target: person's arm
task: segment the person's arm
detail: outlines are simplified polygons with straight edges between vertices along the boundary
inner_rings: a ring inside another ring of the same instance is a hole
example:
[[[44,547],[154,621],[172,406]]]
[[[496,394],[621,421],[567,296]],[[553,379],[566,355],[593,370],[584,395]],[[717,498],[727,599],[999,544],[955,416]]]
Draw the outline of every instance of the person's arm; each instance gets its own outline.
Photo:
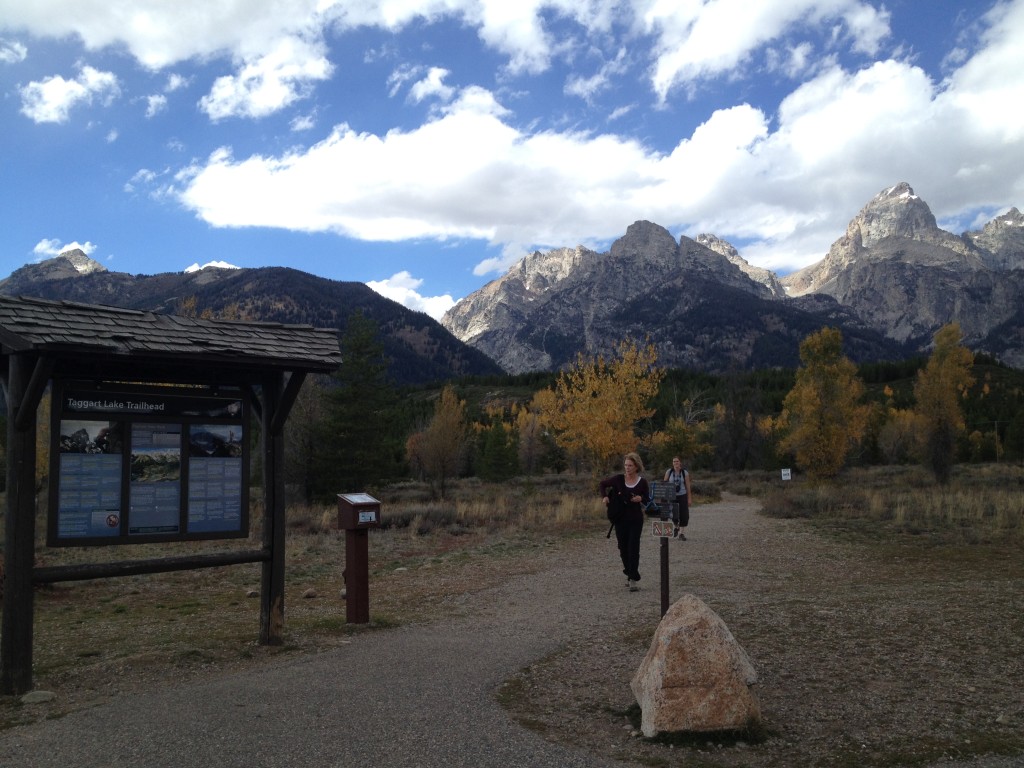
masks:
[[[690,474],[688,471],[684,471],[684,479],[687,496],[688,499],[692,499],[691,485],[690,478]]]
[[[666,482],[670,481],[671,477],[671,473],[672,471],[673,470],[669,469],[665,471],[665,473],[663,479]]]

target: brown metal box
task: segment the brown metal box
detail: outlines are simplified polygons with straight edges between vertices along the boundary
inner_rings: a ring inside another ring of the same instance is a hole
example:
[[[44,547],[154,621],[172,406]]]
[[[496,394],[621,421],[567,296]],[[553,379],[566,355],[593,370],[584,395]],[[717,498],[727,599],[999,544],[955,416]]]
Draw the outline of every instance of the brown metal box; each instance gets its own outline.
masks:
[[[339,528],[346,530],[354,530],[380,527],[381,522],[380,509],[380,501],[365,493],[348,493],[346,494],[338,494],[338,518]]]

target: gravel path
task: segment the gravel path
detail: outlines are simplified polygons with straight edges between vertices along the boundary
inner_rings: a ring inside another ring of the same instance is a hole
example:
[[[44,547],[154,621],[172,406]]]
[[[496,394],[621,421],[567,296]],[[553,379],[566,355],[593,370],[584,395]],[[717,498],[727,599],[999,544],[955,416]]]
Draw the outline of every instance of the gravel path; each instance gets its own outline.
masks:
[[[557,735],[594,714],[574,693],[561,728],[558,716],[538,708],[536,718],[552,720],[551,739],[517,724],[494,698],[504,681],[551,658],[561,658],[560,679],[592,695],[628,706],[628,682],[660,613],[659,540],[645,536],[641,561],[642,591],[630,594],[619,572],[614,541],[594,535],[543,556],[541,569],[480,593],[451,596],[451,617],[446,621],[357,634],[338,649],[122,697],[63,717],[0,732],[0,765],[4,768],[161,768],[332,766],[542,767],[617,766],[640,756],[630,750],[638,741],[624,729],[621,714],[610,733],[579,745]],[[723,502],[694,509],[689,542],[670,542],[672,600],[690,591],[743,624],[770,608],[768,593],[810,580],[832,579],[842,586],[861,577],[841,545],[810,535],[797,523],[760,518],[754,502],[729,496]],[[601,659],[594,645],[616,650],[601,639],[626,633],[642,628],[638,658]],[[1005,760],[962,764],[998,768],[1024,764]],[[598,681],[594,665],[608,672]]]

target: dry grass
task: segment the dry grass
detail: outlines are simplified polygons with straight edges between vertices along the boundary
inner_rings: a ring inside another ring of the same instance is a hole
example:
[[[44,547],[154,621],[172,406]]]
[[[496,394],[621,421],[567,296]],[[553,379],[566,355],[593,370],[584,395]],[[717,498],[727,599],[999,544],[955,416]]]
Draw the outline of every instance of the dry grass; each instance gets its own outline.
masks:
[[[971,545],[1024,546],[1024,468],[1012,465],[995,464],[962,467],[948,486],[938,486],[918,467],[899,467],[849,471],[835,482],[824,484],[793,483],[788,485],[775,484],[764,496],[764,514],[784,518],[805,518],[828,528],[865,537],[919,536],[932,545]]]

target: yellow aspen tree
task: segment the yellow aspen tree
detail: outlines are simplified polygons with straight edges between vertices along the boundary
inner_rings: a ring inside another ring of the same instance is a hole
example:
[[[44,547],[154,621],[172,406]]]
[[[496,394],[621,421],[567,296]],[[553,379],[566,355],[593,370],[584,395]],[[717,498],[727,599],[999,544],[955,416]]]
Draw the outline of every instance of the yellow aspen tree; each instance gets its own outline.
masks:
[[[944,484],[949,481],[956,456],[956,440],[966,428],[961,401],[974,381],[971,373],[973,354],[961,344],[961,330],[958,323],[950,323],[938,330],[933,338],[934,347],[925,368],[919,371],[914,388],[916,403],[914,411],[918,420],[919,451],[924,465],[930,469],[939,483]]]
[[[429,424],[415,444],[416,458],[432,483],[436,483],[441,498],[445,497],[447,479],[456,477],[463,467],[467,444],[468,428],[466,417],[465,401],[459,399],[451,385],[446,385],[435,405],[434,414]]]
[[[521,470],[528,475],[536,473],[541,467],[541,461],[545,451],[544,440],[545,429],[541,409],[532,405],[528,407],[521,407],[515,410],[515,432],[518,438],[517,453]],[[540,390],[552,395],[551,390]]]
[[[624,340],[618,344],[611,360],[607,361],[603,356],[589,357],[580,354],[575,364],[560,374],[554,386],[554,410],[548,415],[558,443],[573,458],[580,460],[595,472],[605,471],[623,454],[636,449],[638,440],[635,431],[636,423],[655,413],[648,405],[658,389],[665,372],[655,367],[657,355],[653,345],[639,347],[633,342]]]
[[[918,421],[916,415],[911,410],[891,408],[886,413],[886,420],[879,433],[878,439],[880,452],[887,463],[892,464],[903,463],[913,456],[918,432]]]
[[[781,444],[782,449],[793,453],[798,466],[814,478],[834,477],[842,467],[851,449],[861,439],[866,425],[867,408],[859,402],[864,392],[864,385],[857,375],[856,366],[842,354],[842,336],[837,328],[825,328],[805,338],[800,347],[801,367],[797,370],[795,384],[784,400],[782,418],[785,425],[785,435]]]
[[[710,454],[712,450],[705,425],[698,423],[690,423],[684,416],[673,416],[668,419],[663,430],[654,433],[649,440],[649,453],[652,465],[656,467],[668,466],[673,456],[680,456],[686,461],[691,461],[700,456]]]

